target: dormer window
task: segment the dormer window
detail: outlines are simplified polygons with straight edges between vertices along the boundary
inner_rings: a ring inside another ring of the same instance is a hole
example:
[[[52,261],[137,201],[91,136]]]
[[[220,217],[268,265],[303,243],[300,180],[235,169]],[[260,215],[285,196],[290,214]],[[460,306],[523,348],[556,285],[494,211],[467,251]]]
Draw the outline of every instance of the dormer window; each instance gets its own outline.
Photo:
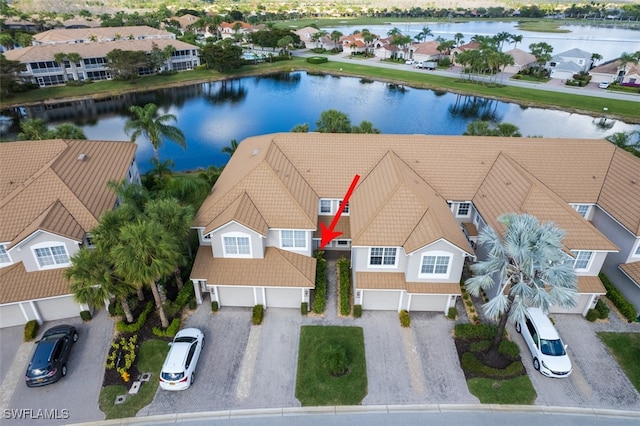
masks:
[[[34,247],[33,250],[37,261],[41,269],[46,269],[61,265],[68,265],[70,262],[67,251],[64,245],[48,243],[38,247]]]
[[[238,233],[231,233],[223,236],[223,243],[224,253],[225,257],[250,257],[251,255],[250,238],[244,234]]]

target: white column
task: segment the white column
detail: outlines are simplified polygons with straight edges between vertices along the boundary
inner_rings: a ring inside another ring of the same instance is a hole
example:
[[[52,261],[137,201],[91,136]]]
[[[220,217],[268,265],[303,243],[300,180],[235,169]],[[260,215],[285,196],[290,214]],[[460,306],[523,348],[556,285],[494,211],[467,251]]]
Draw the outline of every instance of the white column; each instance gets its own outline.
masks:
[[[201,285],[200,280],[191,280],[192,284],[194,288],[194,292],[196,299],[196,301],[198,305],[202,304]]]
[[[37,320],[38,324],[42,325],[43,324],[43,320],[33,300],[32,299],[29,303],[34,315],[36,320]]]

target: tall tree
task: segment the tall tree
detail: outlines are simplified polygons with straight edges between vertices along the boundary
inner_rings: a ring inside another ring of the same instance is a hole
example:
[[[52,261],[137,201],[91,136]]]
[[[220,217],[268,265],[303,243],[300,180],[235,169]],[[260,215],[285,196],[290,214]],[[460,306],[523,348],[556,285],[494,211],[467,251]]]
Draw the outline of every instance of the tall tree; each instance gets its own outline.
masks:
[[[552,59],[551,54],[553,50],[552,46],[545,42],[540,42],[538,43],[533,43],[528,46],[530,50],[532,55],[535,56],[538,69],[538,79],[542,78],[542,74],[545,69],[545,64]]]
[[[129,79],[131,83],[134,83],[136,78],[139,77],[139,70],[146,67],[148,64],[148,59],[146,53],[143,51],[131,51],[118,49],[114,49],[105,55],[105,57],[108,61],[108,66],[115,77],[124,80]]]
[[[518,43],[522,42],[523,38],[523,35],[511,34],[510,39],[510,43],[514,44],[514,49],[516,48]]]
[[[20,80],[19,73],[25,69],[25,64],[23,64],[18,61],[7,60],[4,55],[0,52],[0,94],[7,96],[12,95],[19,90]]]
[[[47,132],[47,139],[87,139],[87,138],[83,130],[78,126],[72,123],[63,123],[55,127]]]
[[[228,154],[230,157],[233,156],[239,145],[236,139],[232,139],[230,142],[229,146],[226,146],[221,149],[221,153]]]
[[[116,272],[125,279],[139,287],[147,285],[151,288],[160,320],[163,328],[167,328],[169,324],[158,288],[157,281],[170,275],[175,269],[179,262],[179,246],[176,238],[172,235],[160,224],[151,220],[141,218],[133,222],[125,224],[122,228],[120,234],[121,244],[112,248],[112,253]]]
[[[20,122],[20,126],[21,132],[17,136],[17,140],[43,140],[47,138],[48,129],[43,119],[37,118],[30,118]]]
[[[633,154],[640,158],[640,132],[636,131],[623,131],[614,133],[606,137],[606,140],[623,149]],[[639,137],[636,141],[633,138],[637,136]]]
[[[508,213],[499,217],[498,221],[505,228],[501,238],[494,229],[488,226],[481,230],[478,241],[486,250],[487,258],[472,265],[474,276],[466,281],[469,292],[475,296],[479,295],[481,289],[488,291],[497,284],[498,288],[495,297],[482,306],[489,319],[498,320],[498,329],[490,351],[497,351],[508,319],[514,322],[523,322],[527,303],[548,312],[550,306],[557,304],[564,307],[570,307],[575,305],[577,278],[563,246],[564,232],[551,222],[541,223],[533,215]]]
[[[453,37],[457,46],[460,46],[463,42],[464,44],[464,34],[457,32]]]
[[[165,137],[186,149],[186,140],[182,131],[177,127],[167,124],[169,121],[178,121],[174,114],[165,114],[158,116],[158,105],[153,103],[149,103],[142,107],[134,105],[128,109],[135,116],[125,124],[125,131],[128,135],[132,131],[131,138],[132,143],[141,135],[148,139],[153,147],[155,160],[159,160],[159,155],[158,151]]]
[[[320,119],[316,123],[317,128],[316,131],[323,133],[351,133],[351,125],[350,120],[346,114],[334,109],[328,109],[330,110],[322,111]]]
[[[343,35],[343,33],[337,30],[335,30],[330,33],[330,38],[334,43],[334,50],[338,50],[338,43]]]

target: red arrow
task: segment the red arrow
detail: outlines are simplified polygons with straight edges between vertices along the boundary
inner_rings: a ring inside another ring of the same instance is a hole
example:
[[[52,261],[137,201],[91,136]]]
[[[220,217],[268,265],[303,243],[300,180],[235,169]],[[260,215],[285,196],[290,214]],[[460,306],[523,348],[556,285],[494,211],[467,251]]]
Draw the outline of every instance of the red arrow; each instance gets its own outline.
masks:
[[[344,198],[343,199],[339,209],[336,213],[328,229],[324,224],[325,223],[320,223],[321,231],[321,240],[320,249],[322,249],[330,242],[335,238],[343,234],[334,230],[355,188],[360,177],[359,175],[355,175],[353,180]]]

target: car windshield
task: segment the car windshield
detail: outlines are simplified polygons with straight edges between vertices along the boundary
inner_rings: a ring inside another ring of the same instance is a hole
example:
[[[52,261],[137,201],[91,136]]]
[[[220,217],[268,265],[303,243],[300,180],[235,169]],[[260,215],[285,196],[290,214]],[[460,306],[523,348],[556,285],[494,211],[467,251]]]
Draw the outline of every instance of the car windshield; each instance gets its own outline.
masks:
[[[541,350],[543,354],[553,356],[562,356],[566,354],[564,346],[560,339],[553,340],[549,340],[541,339]]]
[[[174,340],[174,343],[191,343],[195,341],[196,339],[195,337],[187,336],[181,336],[183,337],[179,337]]]
[[[162,372],[161,377],[162,375],[162,379],[169,381],[176,381],[182,379],[184,376],[184,372],[178,372],[174,373],[168,372]]]

